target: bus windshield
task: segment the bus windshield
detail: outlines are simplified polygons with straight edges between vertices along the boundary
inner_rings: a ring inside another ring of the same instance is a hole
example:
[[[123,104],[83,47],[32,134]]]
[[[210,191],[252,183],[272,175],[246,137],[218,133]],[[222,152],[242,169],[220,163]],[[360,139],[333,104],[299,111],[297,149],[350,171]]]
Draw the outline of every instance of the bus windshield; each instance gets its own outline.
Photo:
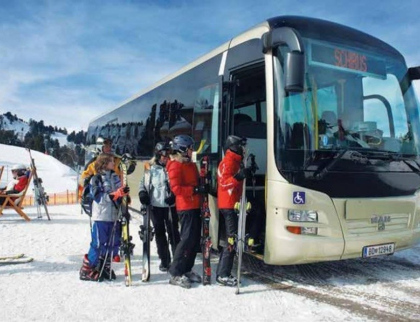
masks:
[[[304,38],[306,65],[305,90],[301,93],[285,93],[281,87],[283,59],[287,47],[279,48],[274,58],[275,76],[275,105],[276,159],[279,170],[293,171],[300,170],[308,170],[317,155],[330,155],[336,156],[350,150],[368,157],[374,155],[396,156],[416,160],[419,154],[419,115],[418,106],[412,86],[402,86],[407,69],[403,57],[374,48],[361,47],[355,42],[340,43]],[[370,167],[369,171],[382,171],[379,166],[376,170]]]

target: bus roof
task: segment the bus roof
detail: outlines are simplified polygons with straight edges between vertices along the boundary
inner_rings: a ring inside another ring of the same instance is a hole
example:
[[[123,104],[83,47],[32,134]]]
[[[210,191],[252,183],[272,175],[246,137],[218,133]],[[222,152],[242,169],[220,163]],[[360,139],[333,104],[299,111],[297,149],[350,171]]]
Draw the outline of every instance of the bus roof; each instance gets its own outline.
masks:
[[[325,20],[300,16],[279,16],[270,18],[263,22],[250,28],[221,45],[178,70],[132,96],[118,105],[105,112],[93,119],[90,123],[92,123],[114,110],[149,92],[163,84],[208,60],[217,55],[237,45],[250,39],[261,37],[264,32],[281,27],[290,27],[296,29],[304,37],[334,41],[338,42],[343,39],[350,40],[363,46],[376,47],[380,50],[403,59],[402,55],[393,47],[379,39],[363,32],[340,24]]]

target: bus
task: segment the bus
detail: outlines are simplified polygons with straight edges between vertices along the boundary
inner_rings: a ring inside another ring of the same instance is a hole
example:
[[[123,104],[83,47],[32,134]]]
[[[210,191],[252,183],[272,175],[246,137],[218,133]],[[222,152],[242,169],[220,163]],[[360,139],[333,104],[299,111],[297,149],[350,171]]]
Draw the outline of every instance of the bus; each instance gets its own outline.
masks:
[[[100,137],[111,137],[116,153],[129,153],[140,161],[152,156],[154,145],[160,141],[170,140],[177,134],[188,134],[195,139],[197,163],[204,155],[209,156],[211,172],[211,189],[209,201],[211,208],[211,235],[215,249],[225,242],[224,228],[217,209],[217,167],[223,156],[223,142],[231,134],[247,138],[247,147],[258,167],[254,180],[248,180],[247,195],[252,204],[246,232],[256,234],[258,247],[248,250],[268,264],[287,265],[387,255],[414,246],[420,240],[420,134],[419,107],[412,81],[420,78],[420,67],[407,67],[404,57],[392,46],[368,34],[340,24],[313,18],[293,16],[279,16],[267,20],[249,29],[124,102],[119,107],[96,118],[88,126],[88,145]]]

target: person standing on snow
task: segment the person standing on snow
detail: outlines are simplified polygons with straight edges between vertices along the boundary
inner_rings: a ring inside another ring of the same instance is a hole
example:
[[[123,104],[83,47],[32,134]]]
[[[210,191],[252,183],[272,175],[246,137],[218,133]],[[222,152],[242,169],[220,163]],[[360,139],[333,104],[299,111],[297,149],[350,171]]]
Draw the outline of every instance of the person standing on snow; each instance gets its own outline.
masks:
[[[94,163],[99,155],[102,153],[113,154],[112,149],[112,140],[108,138],[102,139],[104,138],[98,138],[97,140],[97,144],[98,154],[91,159],[86,165],[84,170],[81,175],[81,179],[83,180],[92,176],[96,174],[95,169]],[[114,161],[115,161],[114,165],[114,169],[113,169],[116,174],[120,176],[121,174],[120,168],[121,158],[114,155]]]
[[[92,220],[94,221],[91,232],[92,238],[89,251],[83,258],[83,264],[79,273],[80,280],[97,281],[103,279],[116,279],[115,273],[110,267],[113,239],[119,238],[115,230],[118,217],[118,212],[123,196],[127,195],[129,191],[129,187],[123,187],[119,177],[113,170],[115,165],[114,155],[104,153],[99,155],[95,163],[95,171],[97,174],[91,178],[92,189],[94,200],[92,204]]]
[[[168,160],[170,146],[164,142],[158,142],[155,147],[155,155],[146,165],[146,169],[143,177],[140,183],[139,192],[139,197],[141,204],[148,206],[152,206],[151,218],[155,232],[155,236],[158,254],[161,261],[159,269],[164,272],[168,271],[171,261],[171,256],[169,250],[168,240],[166,234],[168,234],[169,242],[171,246],[172,253],[172,257],[174,256],[176,247],[180,240],[178,225],[178,216],[175,207],[175,196],[170,190],[168,176],[165,167]],[[172,212],[169,215],[169,206]]]
[[[87,185],[92,177],[96,175],[95,164],[96,159],[97,160],[98,156],[104,153],[107,154],[112,154],[114,157],[114,166],[113,170],[120,178],[122,181],[122,175],[120,169],[121,158],[114,155],[112,151],[112,140],[108,138],[103,139],[101,137],[97,139],[97,144],[98,154],[91,159],[86,165],[84,170],[81,175],[81,182],[83,183],[83,187]],[[119,250],[121,241],[120,237],[122,233],[121,222],[117,222],[116,233],[117,238],[115,238],[113,252],[114,256],[113,261],[116,262],[120,262]],[[79,189],[80,191],[84,189]]]
[[[218,181],[218,208],[222,218],[224,218],[226,231],[227,243],[223,248],[220,254],[219,262],[216,273],[216,281],[219,285],[228,286],[237,286],[237,278],[231,275],[235,253],[234,245],[238,229],[238,216],[234,208],[235,203],[239,202],[242,195],[243,179],[251,177],[251,168],[241,168],[242,161],[244,156],[244,147],[247,139],[232,135],[226,139],[225,146],[225,155],[218,167],[217,179]]]
[[[202,279],[200,275],[192,271],[197,253],[200,249],[201,227],[201,215],[200,211],[201,199],[200,194],[204,194],[208,193],[208,186],[199,185],[199,175],[197,167],[191,160],[193,150],[194,142],[190,136],[184,135],[179,135],[174,137],[173,141],[170,143],[172,151],[171,155],[166,167],[168,172],[170,187],[176,198],[176,207],[181,225],[180,240],[176,249],[172,264],[169,269],[170,277],[169,284],[186,288],[190,288],[192,282],[201,283]]]

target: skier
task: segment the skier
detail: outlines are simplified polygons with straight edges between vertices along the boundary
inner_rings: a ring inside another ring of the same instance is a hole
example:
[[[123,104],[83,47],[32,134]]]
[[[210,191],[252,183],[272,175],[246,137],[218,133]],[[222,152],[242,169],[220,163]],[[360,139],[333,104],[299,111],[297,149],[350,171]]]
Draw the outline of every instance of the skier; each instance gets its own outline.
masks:
[[[108,138],[102,139],[104,138],[98,138],[97,141],[97,153],[86,165],[84,170],[81,175],[81,179],[83,180],[92,176],[96,174],[94,164],[99,154],[104,153],[112,154],[112,140]],[[118,157],[114,155],[115,161],[114,171],[117,175],[121,176],[121,172],[119,166],[121,162],[121,158]]]
[[[200,209],[201,199],[200,194],[208,193],[208,186],[204,185],[198,185],[199,181],[199,175],[197,167],[191,160],[193,150],[194,142],[190,136],[184,135],[174,136],[171,146],[172,151],[166,167],[168,172],[170,187],[176,198],[176,207],[181,225],[180,241],[176,248],[172,264],[169,269],[170,277],[169,284],[176,285],[186,288],[190,288],[192,282],[201,283],[202,279],[200,275],[192,271],[197,253],[200,249],[201,225]]]
[[[84,188],[90,181],[91,177],[96,174],[95,166],[95,162],[100,154],[106,153],[109,154],[113,154],[114,158],[114,167],[113,171],[120,177],[120,180],[122,180],[122,174],[120,168],[121,158],[114,155],[112,151],[112,140],[108,138],[103,139],[101,136],[97,140],[97,144],[98,154],[93,157],[86,165],[84,170],[81,175],[81,179]],[[116,262],[120,262],[121,260],[119,254],[121,230],[121,225],[118,221],[116,229],[116,237],[114,241],[114,245],[113,252],[114,256],[113,261]]]
[[[25,165],[21,164],[16,164],[12,166],[11,170],[13,178],[7,185],[7,186],[1,189],[0,187],[0,194],[15,194],[19,193],[24,190],[28,183],[27,168]],[[0,197],[0,205],[4,203],[5,197]]]
[[[237,278],[231,275],[235,253],[235,240],[238,229],[238,216],[234,208],[235,203],[239,202],[242,193],[243,179],[251,177],[251,168],[241,168],[244,155],[244,147],[247,139],[232,135],[226,139],[224,148],[225,150],[225,155],[218,167],[218,206],[221,217],[224,218],[226,231],[227,243],[223,248],[220,254],[219,262],[216,273],[216,281],[219,285],[228,286],[237,286]]]
[[[82,266],[79,273],[81,280],[97,281],[103,278],[109,279],[110,277],[115,280],[115,273],[110,268],[110,258],[109,253],[112,252],[112,239],[119,238],[116,234],[115,227],[118,217],[118,206],[121,202],[122,197],[127,195],[130,190],[127,186],[123,187],[119,177],[113,170],[115,165],[114,155],[104,153],[99,155],[94,164],[97,175],[93,176],[91,180],[94,201],[92,205],[92,219],[94,222],[92,228],[92,239],[89,251],[84,257]],[[103,274],[100,274],[101,270]]]
[[[146,171],[140,183],[139,194],[139,199],[142,204],[147,206],[152,205],[151,219],[155,230],[156,242],[158,254],[161,261],[159,269],[165,273],[169,268],[171,260],[171,256],[169,250],[168,240],[166,234],[168,234],[169,242],[171,246],[172,253],[172,257],[174,256],[176,247],[180,239],[178,227],[178,216],[175,207],[175,196],[170,190],[167,173],[165,167],[168,160],[170,146],[164,142],[158,142],[155,147],[155,155],[146,165]],[[169,214],[169,207],[171,207],[171,214]]]

